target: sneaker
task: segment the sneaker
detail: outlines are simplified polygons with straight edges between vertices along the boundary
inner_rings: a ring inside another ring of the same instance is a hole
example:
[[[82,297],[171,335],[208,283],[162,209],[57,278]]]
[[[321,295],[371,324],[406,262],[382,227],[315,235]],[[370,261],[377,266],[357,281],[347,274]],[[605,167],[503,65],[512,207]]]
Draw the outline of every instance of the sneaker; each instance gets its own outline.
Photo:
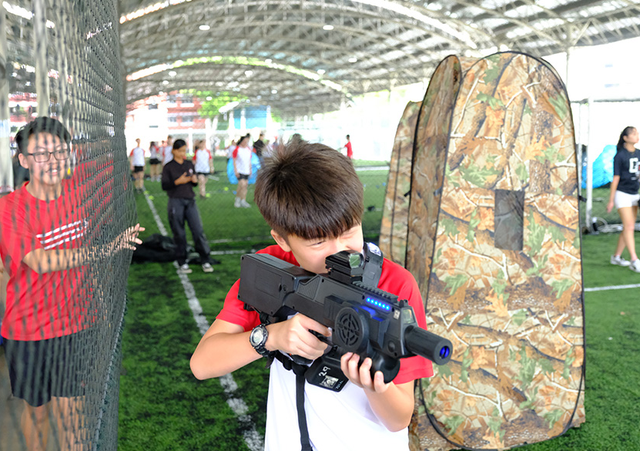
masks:
[[[627,267],[631,265],[631,262],[627,260],[620,256],[612,255],[610,261],[611,264],[620,266]]]
[[[236,198],[235,201],[234,206],[235,208],[239,208],[241,207],[241,203],[239,198]]]
[[[210,273],[214,271],[214,269],[211,264],[207,262],[202,265],[203,272],[208,273]]]
[[[179,267],[177,272],[180,274],[188,274],[192,273],[192,269],[189,267],[187,263],[185,263]]]
[[[640,259],[636,259],[636,260],[630,263],[629,268],[630,269],[635,272],[640,273]]]
[[[247,201],[243,199],[243,200],[240,201],[240,205],[244,208],[250,208],[251,206]]]

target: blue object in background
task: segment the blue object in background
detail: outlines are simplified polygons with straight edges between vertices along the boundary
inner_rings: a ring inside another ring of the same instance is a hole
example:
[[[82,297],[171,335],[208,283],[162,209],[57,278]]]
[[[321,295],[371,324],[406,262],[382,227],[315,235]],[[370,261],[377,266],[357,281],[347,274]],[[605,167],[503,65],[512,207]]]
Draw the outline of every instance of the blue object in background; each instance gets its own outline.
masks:
[[[251,157],[252,171],[248,181],[250,185],[256,182],[257,173],[260,168],[260,161],[256,154],[252,153]],[[235,175],[233,164],[233,158],[230,158],[228,162],[227,169],[227,174],[229,183],[234,184],[238,183],[237,177]]]
[[[241,117],[241,110],[237,109],[234,110],[234,126],[237,131],[244,128],[248,130],[256,128],[265,129],[267,126],[267,106],[249,106],[244,108],[245,110],[245,123],[243,128]]]
[[[608,184],[612,182],[614,173],[613,162],[616,152],[616,145],[607,145],[600,154],[593,162],[593,174],[592,187],[597,188]],[[583,158],[582,167],[582,189],[586,188],[587,171],[586,158]]]

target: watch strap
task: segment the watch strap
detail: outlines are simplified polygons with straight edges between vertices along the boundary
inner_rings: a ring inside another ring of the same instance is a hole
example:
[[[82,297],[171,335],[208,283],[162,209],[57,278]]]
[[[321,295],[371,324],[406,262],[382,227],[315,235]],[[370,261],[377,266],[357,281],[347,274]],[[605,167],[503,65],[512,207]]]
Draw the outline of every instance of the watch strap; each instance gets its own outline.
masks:
[[[257,353],[264,357],[270,357],[272,354],[272,352],[267,350],[265,346],[266,342],[268,338],[268,331],[264,324],[259,324],[261,325],[256,326],[252,331],[259,328],[262,329],[263,334],[263,338],[260,343],[255,343],[250,338],[250,343]]]

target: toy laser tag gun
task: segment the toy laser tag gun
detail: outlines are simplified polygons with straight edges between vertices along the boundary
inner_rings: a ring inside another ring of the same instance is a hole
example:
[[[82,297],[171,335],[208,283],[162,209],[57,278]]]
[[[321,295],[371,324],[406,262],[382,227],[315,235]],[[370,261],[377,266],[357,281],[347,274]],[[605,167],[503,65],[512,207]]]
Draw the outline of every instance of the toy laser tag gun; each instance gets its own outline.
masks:
[[[262,319],[272,323],[285,320],[297,312],[305,315],[332,329],[332,350],[316,361],[305,375],[307,382],[339,392],[347,381],[340,368],[340,356],[347,352],[357,353],[363,362],[366,357],[372,358],[371,377],[378,371],[383,372],[385,384],[392,381],[400,369],[399,359],[417,355],[424,357],[442,366],[451,359],[452,345],[450,341],[419,327],[412,308],[406,300],[399,300],[396,296],[363,283],[363,279],[371,269],[364,264],[369,261],[365,245],[365,255],[355,252],[342,251],[326,258],[327,274],[317,275],[267,254],[247,254],[242,257],[239,298],[247,307],[260,313]],[[379,269],[383,258],[379,253]]]

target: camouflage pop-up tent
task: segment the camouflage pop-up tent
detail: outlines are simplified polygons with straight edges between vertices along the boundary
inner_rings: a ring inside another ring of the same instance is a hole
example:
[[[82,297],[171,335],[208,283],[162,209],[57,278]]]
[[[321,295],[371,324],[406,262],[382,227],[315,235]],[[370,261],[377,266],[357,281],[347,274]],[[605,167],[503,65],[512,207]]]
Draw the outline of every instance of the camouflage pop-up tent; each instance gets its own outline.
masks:
[[[435,367],[435,377],[420,381],[417,387],[418,410],[411,427],[412,449],[504,449],[553,438],[584,421],[584,355],[583,296],[577,175],[573,125],[566,89],[551,66],[545,62],[523,54],[507,52],[476,60],[448,57],[437,67],[415,120],[416,106],[410,103],[399,125],[390,172],[380,242],[384,254],[407,267],[414,274],[422,291],[429,329],[452,340],[454,356],[446,366]]]

